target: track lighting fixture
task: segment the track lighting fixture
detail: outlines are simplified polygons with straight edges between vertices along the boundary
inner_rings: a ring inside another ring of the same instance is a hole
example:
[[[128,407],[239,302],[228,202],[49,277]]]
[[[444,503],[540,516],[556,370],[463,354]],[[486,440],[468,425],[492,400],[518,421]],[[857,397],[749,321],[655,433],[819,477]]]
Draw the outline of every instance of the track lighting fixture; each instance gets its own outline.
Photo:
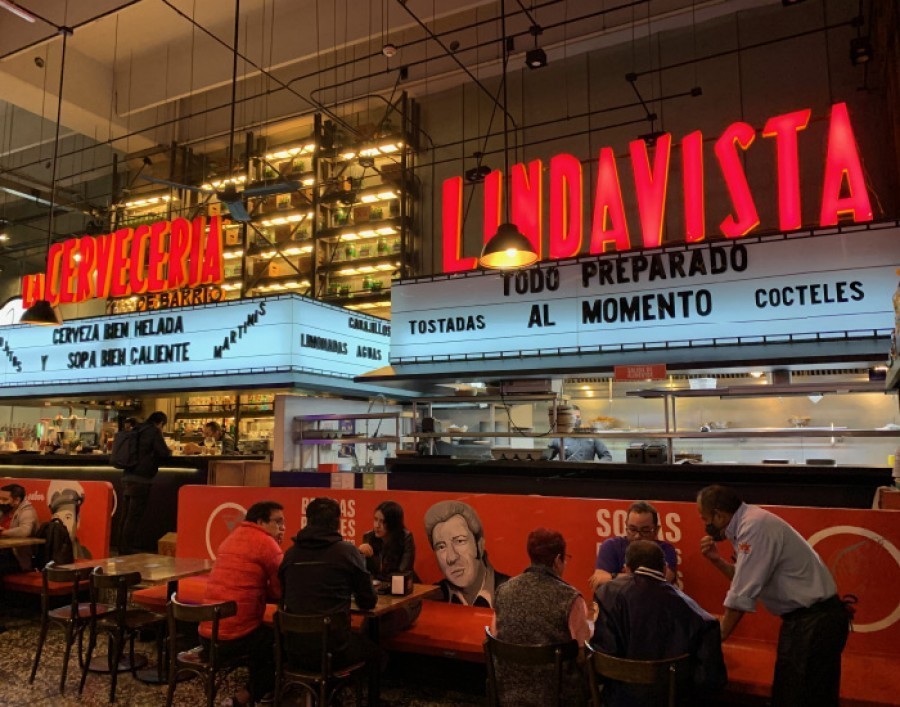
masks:
[[[548,62],[546,53],[542,48],[538,46],[538,37],[544,32],[541,26],[535,24],[530,27],[529,31],[534,38],[534,47],[526,52],[525,62],[529,69],[538,69],[547,66]]]
[[[861,65],[870,61],[873,57],[873,48],[869,37],[857,37],[851,40],[850,47],[850,58],[853,65]]]

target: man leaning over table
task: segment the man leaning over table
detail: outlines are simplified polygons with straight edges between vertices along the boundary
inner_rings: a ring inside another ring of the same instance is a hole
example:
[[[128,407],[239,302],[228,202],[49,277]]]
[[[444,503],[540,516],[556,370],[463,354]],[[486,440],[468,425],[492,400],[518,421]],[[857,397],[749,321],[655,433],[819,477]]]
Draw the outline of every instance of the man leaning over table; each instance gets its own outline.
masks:
[[[38,529],[38,517],[36,511],[27,499],[24,487],[18,484],[8,484],[0,488],[0,538],[30,537],[36,534]],[[0,550],[0,587],[3,575],[30,570],[32,566],[31,555],[33,547],[25,547]],[[6,630],[4,626],[0,625],[0,634]]]
[[[626,517],[625,535],[608,538],[601,544],[596,561],[595,570],[588,582],[595,592],[599,587],[615,578],[624,571],[628,571],[626,567],[625,558],[629,545],[639,539],[655,541],[662,549],[665,559],[665,579],[670,582],[674,581],[677,562],[677,554],[675,548],[668,542],[658,539],[659,529],[659,514],[653,505],[644,501],[636,501],[629,507]]]
[[[222,620],[219,627],[220,655],[224,659],[249,653],[249,686],[238,690],[232,699],[232,706],[254,704],[273,691],[275,682],[274,635],[272,628],[263,622],[267,601],[277,601],[281,595],[278,571],[283,558],[281,547],[285,531],[285,518],[282,505],[273,501],[257,502],[249,508],[244,520],[225,539],[218,548],[215,562],[206,585],[204,603],[235,601],[237,605],[237,615]],[[198,631],[203,649],[208,651],[210,647],[211,622],[200,623]]]
[[[781,518],[757,506],[745,504],[735,492],[723,486],[708,486],[697,495],[698,509],[708,534],[701,539],[701,553],[732,582],[724,602],[725,614],[721,622],[723,642],[728,638],[746,613],[755,611],[757,599],[772,613],[782,618],[772,692],[772,707],[836,707],[839,703],[841,655],[848,636],[851,615],[845,603],[838,598],[832,575],[814,550],[800,534]],[[736,560],[733,564],[720,557],[716,543],[727,539],[733,546]]]

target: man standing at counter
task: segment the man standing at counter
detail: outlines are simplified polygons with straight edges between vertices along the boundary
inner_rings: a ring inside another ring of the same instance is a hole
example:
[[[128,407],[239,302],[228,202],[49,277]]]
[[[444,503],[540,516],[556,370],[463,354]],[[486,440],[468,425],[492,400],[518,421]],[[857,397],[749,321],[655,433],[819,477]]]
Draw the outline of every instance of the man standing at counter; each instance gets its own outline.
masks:
[[[768,610],[782,619],[772,692],[772,707],[837,707],[839,700],[841,656],[849,632],[850,612],[836,594],[836,585],[828,569],[813,549],[800,534],[779,517],[756,506],[744,504],[734,491],[722,486],[710,486],[703,489],[697,496],[699,513],[706,526],[707,535],[701,539],[701,551],[713,565],[732,581],[724,602],[725,612],[722,622],[722,641],[727,640],[746,612],[753,612],[758,598]],[[733,565],[720,557],[715,543],[727,539],[734,547],[736,561]]]
[[[565,453],[563,457],[564,461],[593,461],[595,457],[601,461],[612,461],[612,455],[601,440],[593,438],[564,438],[563,441]],[[549,459],[553,459],[560,455],[559,439],[553,441],[548,445],[549,453]]]
[[[133,433],[137,461],[135,465],[127,467],[123,476],[123,487],[124,505],[119,542],[119,553],[123,555],[140,551],[135,546],[135,539],[142,519],[146,511],[154,477],[158,474],[160,461],[171,456],[171,452],[165,442],[161,431],[167,423],[167,415],[158,411],[151,414],[144,423],[136,428]]]
[[[233,437],[225,432],[222,426],[217,422],[213,421],[205,422],[204,429],[204,437],[208,439],[212,438],[217,445],[221,445],[221,449],[220,454],[225,455],[234,454],[235,450],[235,441]]]

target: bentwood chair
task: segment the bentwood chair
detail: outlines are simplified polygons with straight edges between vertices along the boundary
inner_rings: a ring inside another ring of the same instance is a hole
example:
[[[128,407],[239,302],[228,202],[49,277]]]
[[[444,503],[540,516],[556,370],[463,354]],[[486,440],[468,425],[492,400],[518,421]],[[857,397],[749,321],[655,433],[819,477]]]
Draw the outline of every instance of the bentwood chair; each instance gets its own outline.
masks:
[[[603,696],[604,683],[610,681],[636,686],[644,686],[647,690],[640,699],[642,705],[665,705],[675,707],[677,688],[687,675],[690,663],[690,655],[684,654],[670,659],[656,660],[630,660],[591,650],[590,655],[591,668],[589,675],[591,690],[596,707],[604,705]],[[597,676],[601,680],[598,686]]]
[[[485,626],[486,641],[483,645],[486,656],[488,680],[488,704],[493,707],[509,702],[509,698],[504,699],[504,688],[512,676],[534,683],[535,690],[542,687],[546,691],[547,699],[542,702],[550,707],[562,707],[565,689],[565,667],[572,667],[578,674],[579,690],[583,683],[583,675],[577,665],[581,649],[575,639],[556,644],[534,645],[522,645],[505,642],[493,636],[489,627]]]
[[[350,614],[340,614],[309,616],[298,615],[279,610],[274,615],[276,650],[276,682],[274,700],[275,707],[280,707],[285,693],[292,687],[299,687],[310,696],[315,707],[327,707],[339,689],[353,678],[355,685],[356,707],[362,707],[363,681],[367,673],[367,662],[360,662],[338,668],[333,667],[333,657],[330,651],[329,635],[334,632],[340,635],[348,635],[350,630]],[[289,645],[293,645],[302,644],[321,647],[318,663],[315,667],[300,667],[291,664]]]
[[[165,616],[144,609],[128,608],[129,591],[142,580],[139,571],[108,576],[98,567],[90,574],[90,613],[88,646],[82,669],[79,694],[82,694],[93,654],[97,641],[98,634],[106,634],[109,640],[108,667],[110,674],[110,687],[109,702],[114,703],[119,670],[127,638],[129,649],[129,662],[132,675],[136,677],[134,645],[137,633],[142,629],[155,627],[157,639],[157,663],[160,674],[162,669],[162,644]],[[108,613],[101,613],[99,597],[106,592],[114,593],[115,601]]]
[[[87,588],[93,568],[65,569],[57,568],[53,562],[49,562],[42,571],[41,612],[41,624],[37,647],[28,684],[33,684],[41,659],[44,646],[50,627],[55,626],[62,628],[65,634],[65,643],[59,687],[60,694],[64,693],[71,650],[77,638],[77,652],[79,667],[83,667],[83,634],[90,621],[90,604],[80,602],[81,591]],[[70,585],[69,604],[56,608],[51,608],[51,582]],[[106,615],[111,608],[101,604],[96,609],[98,616]]]
[[[218,688],[226,675],[236,668],[248,664],[249,655],[236,656],[223,660],[219,654],[219,625],[221,620],[234,616],[237,611],[237,604],[233,601],[207,605],[191,605],[180,603],[174,593],[167,606],[169,657],[168,685],[166,707],[172,707],[177,681],[186,674],[192,674],[203,680],[208,707],[213,707]],[[178,622],[192,623],[211,622],[210,650],[206,652],[202,651],[200,646],[186,651],[178,652]]]

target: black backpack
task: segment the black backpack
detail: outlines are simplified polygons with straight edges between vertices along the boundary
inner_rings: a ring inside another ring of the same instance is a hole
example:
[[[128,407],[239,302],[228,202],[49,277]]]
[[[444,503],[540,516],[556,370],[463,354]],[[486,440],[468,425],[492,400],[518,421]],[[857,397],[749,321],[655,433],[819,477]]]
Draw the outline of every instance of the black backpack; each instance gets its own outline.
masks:
[[[53,562],[58,565],[74,562],[74,550],[71,538],[65,525],[59,518],[52,518],[51,520],[42,524],[39,528],[36,537],[44,539],[45,543],[35,546],[33,557],[33,566],[40,570],[49,562]]]
[[[134,468],[138,462],[138,437],[139,433],[138,429],[134,429],[127,431],[123,430],[117,433],[114,439],[111,451],[110,462],[115,468],[122,469]]]

